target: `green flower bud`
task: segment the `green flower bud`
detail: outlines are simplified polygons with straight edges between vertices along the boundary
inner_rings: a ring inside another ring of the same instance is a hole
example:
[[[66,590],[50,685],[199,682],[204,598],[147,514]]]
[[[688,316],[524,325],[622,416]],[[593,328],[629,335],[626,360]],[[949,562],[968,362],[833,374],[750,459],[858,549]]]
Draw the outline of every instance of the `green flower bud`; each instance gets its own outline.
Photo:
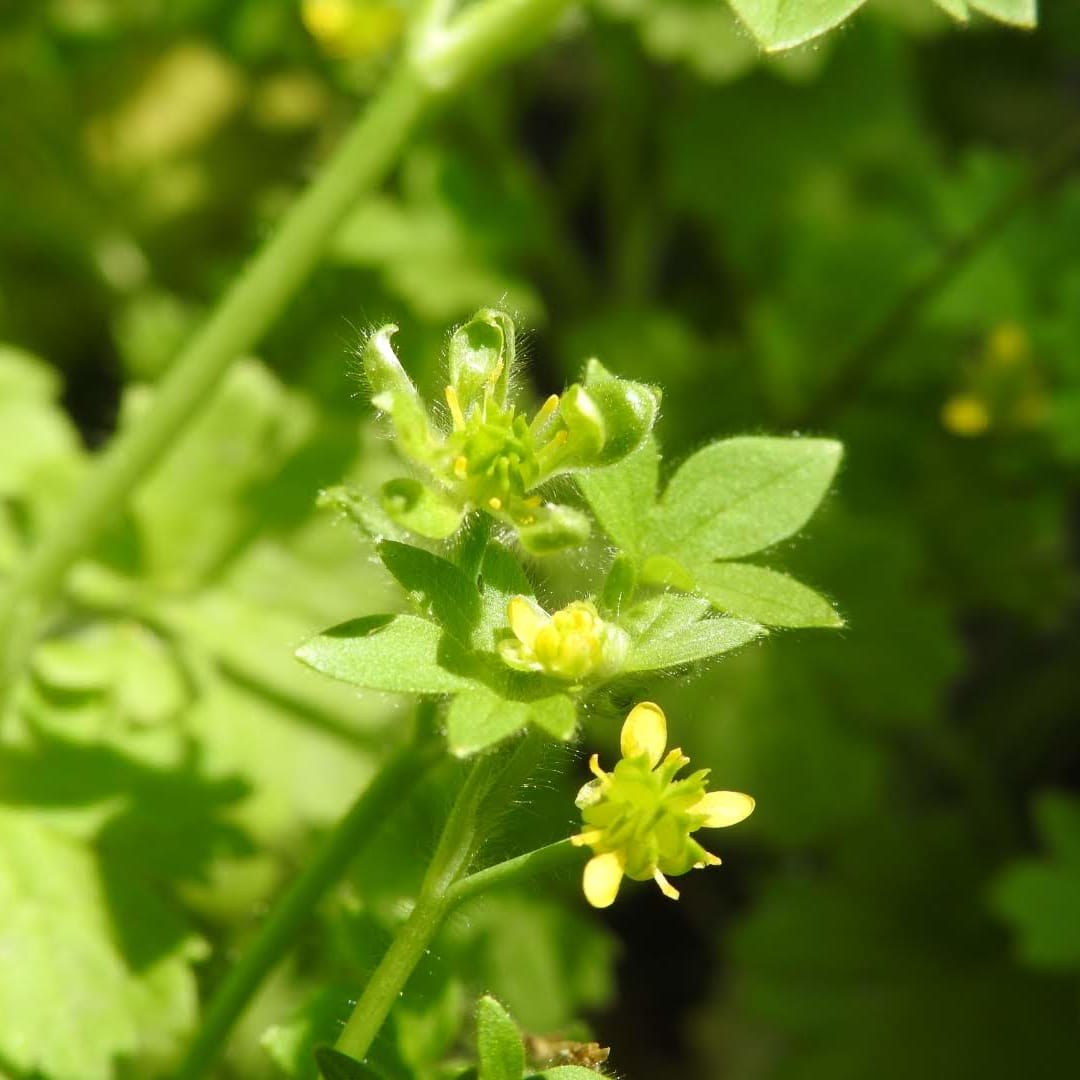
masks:
[[[584,385],[601,419],[605,436],[601,450],[591,463],[597,465],[611,464],[622,459],[640,446],[651,432],[656,420],[660,402],[660,389],[643,383],[622,379],[612,375],[597,359],[590,359],[587,364]]]
[[[513,322],[509,315],[496,309],[484,309],[452,334],[448,355],[450,386],[454,389],[461,412],[467,418],[475,408],[489,402],[494,404],[500,413],[508,409],[510,379],[515,363],[515,334]]]
[[[518,536],[523,548],[531,554],[540,556],[583,544],[588,539],[591,530],[588,518],[577,510],[563,506],[550,504],[536,508],[517,526]]]
[[[429,488],[416,479],[401,478],[384,483],[380,493],[380,501],[383,512],[396,524],[419,535],[433,539],[446,539],[455,533],[464,518],[465,509],[442,493]]]

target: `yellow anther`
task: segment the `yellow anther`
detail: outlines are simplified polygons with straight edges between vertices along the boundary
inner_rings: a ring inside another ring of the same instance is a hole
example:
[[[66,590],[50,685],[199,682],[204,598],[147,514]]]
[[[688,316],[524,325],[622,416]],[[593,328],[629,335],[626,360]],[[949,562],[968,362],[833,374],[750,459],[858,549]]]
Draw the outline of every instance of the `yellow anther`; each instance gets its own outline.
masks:
[[[538,495],[533,495],[523,500],[522,505],[527,508],[532,509],[539,508],[542,504],[542,498]]]
[[[985,404],[978,398],[971,394],[957,394],[947,400],[942,409],[941,419],[944,426],[955,435],[970,437],[981,435],[990,427],[991,417]]]
[[[599,841],[603,835],[603,831],[598,829],[584,831],[570,837],[571,844],[576,847],[589,846]]]
[[[488,499],[488,507],[494,511],[498,511],[502,509],[502,500],[499,498],[494,496]]]
[[[557,409],[559,405],[559,396],[555,394],[551,394],[546,400],[538,411],[535,418],[534,423],[539,424],[545,423]]]
[[[466,425],[465,418],[460,406],[459,398],[455,389],[453,386],[447,385],[444,392],[446,401],[451,414],[455,430],[463,430]]]
[[[463,480],[467,478],[467,470],[468,462],[466,457],[462,455],[457,457],[454,461],[453,466],[454,475]]]

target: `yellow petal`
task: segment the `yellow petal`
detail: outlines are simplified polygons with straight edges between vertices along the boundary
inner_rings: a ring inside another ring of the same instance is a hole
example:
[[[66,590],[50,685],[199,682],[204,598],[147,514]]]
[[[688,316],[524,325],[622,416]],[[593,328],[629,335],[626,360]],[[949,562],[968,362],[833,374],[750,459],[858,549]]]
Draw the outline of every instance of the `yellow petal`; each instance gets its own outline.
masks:
[[[599,829],[587,830],[581,833],[573,835],[569,838],[572,845],[576,847],[593,845],[601,839],[603,835],[603,831]]]
[[[674,900],[679,899],[680,893],[675,887],[673,887],[663,873],[658,868],[653,870],[653,878],[663,894],[668,898]]]
[[[747,818],[755,809],[755,800],[748,795],[739,792],[727,791],[710,791],[705,794],[701,800],[688,810],[690,814],[706,816],[704,827],[719,828],[734,825]]]
[[[508,605],[508,620],[512,631],[519,641],[530,650],[534,648],[536,638],[539,632],[550,620],[550,616],[536,605],[523,596],[513,596]]]
[[[611,852],[595,856],[586,864],[583,877],[583,891],[589,903],[596,908],[605,908],[611,905],[617,896],[623,875],[623,861],[618,852]]]
[[[654,768],[662,757],[666,743],[666,718],[662,708],[651,702],[642,702],[635,706],[628,715],[624,723],[621,734],[621,750],[624,758],[632,758],[645,754],[650,768]]]

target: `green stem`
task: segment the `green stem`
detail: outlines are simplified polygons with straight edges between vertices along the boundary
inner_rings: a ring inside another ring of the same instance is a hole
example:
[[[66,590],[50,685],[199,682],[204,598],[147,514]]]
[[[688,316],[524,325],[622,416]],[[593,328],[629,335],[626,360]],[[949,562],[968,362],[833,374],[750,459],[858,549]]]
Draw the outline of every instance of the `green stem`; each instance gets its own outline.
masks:
[[[508,59],[550,28],[571,0],[486,0],[472,5],[446,28],[435,24],[404,56],[395,74],[388,80],[307,191],[297,200],[282,224],[241,275],[197,335],[175,361],[141,420],[118,436],[94,466],[66,509],[30,556],[0,603],[0,685],[10,684],[25,653],[23,642],[58,596],[70,566],[90,548],[119,513],[129,497],[209,397],[234,359],[255,345],[313,269],[337,227],[361,194],[373,188],[385,175],[421,118],[443,95],[456,90],[483,69]],[[432,8],[440,17],[446,7],[440,3]]]
[[[573,863],[575,857],[580,859],[581,849],[572,845],[569,839],[564,839],[524,854],[504,861],[462,878],[451,887],[446,897],[447,911],[455,908],[478,894],[517,883],[526,878]]]
[[[535,759],[543,737],[531,732],[512,754],[498,752],[481,757],[474,763],[451,809],[437,848],[420,889],[416,905],[368,982],[337,1042],[336,1049],[358,1060],[363,1060],[396,1000],[451,908],[466,895],[459,892],[465,870],[486,835],[495,805],[520,783],[523,762]]]
[[[364,843],[394,806],[401,802],[440,755],[440,747],[423,716],[419,720],[417,738],[390,757],[325,840],[319,851],[268,917],[238,963],[227,975],[213,996],[198,1031],[177,1074],[177,1080],[195,1080],[205,1077],[225,1046],[227,1036],[261,983],[295,941],[298,933],[328,889],[337,882]]]

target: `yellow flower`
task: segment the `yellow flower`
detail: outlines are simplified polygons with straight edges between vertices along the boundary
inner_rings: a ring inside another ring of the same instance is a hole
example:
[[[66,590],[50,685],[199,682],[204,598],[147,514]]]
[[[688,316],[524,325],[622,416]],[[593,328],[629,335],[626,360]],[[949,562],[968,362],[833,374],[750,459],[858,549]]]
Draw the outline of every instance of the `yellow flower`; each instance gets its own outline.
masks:
[[[576,601],[550,615],[534,601],[524,596],[515,596],[508,603],[508,620],[514,638],[500,642],[499,651],[503,661],[516,670],[542,673],[571,682],[612,673],[620,667],[628,650],[629,638],[625,631],[601,619],[594,605],[588,601]]]
[[[594,753],[589,765],[597,778],[584,786],[576,797],[586,829],[570,839],[576,846],[589,846],[595,854],[584,869],[583,889],[588,902],[599,909],[613,904],[624,876],[637,880],[653,879],[666,897],[677,900],[679,893],[666,878],[720,863],[720,859],[700,846],[690,835],[701,828],[725,828],[744,820],[754,810],[754,799],[740,792],[706,790],[707,768],[678,781],[674,777],[689,761],[678,748],[663,756],[667,741],[666,716],[657,704],[645,701],[635,706],[626,717],[621,734],[622,758],[611,773],[603,772]]]

